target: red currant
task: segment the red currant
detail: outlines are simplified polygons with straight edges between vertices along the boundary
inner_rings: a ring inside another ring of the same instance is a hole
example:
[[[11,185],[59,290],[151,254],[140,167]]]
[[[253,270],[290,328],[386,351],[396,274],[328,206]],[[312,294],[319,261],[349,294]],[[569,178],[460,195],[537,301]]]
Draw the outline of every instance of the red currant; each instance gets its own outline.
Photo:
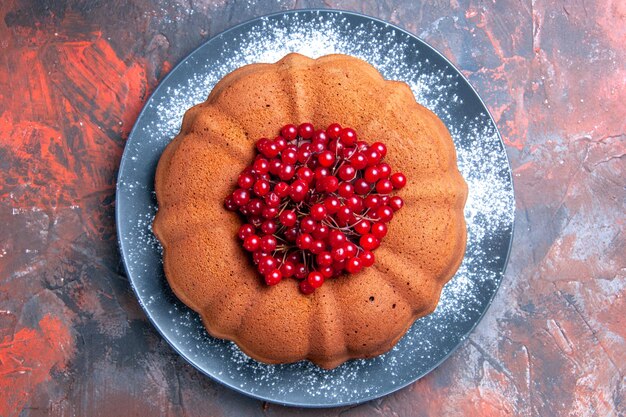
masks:
[[[250,199],[250,195],[248,191],[244,189],[238,189],[233,192],[232,196],[233,202],[239,206],[242,206],[246,204]]]
[[[366,250],[371,250],[369,251],[376,249],[379,245],[379,239],[377,238],[372,234],[366,234],[360,237],[359,243],[362,248]]]
[[[372,225],[371,229],[371,233],[376,237],[379,239],[381,239],[385,237],[387,233],[388,229],[385,223],[377,222]]]
[[[274,269],[269,273],[264,276],[266,284],[271,286],[277,284],[281,281],[283,276],[282,272],[278,269]]]
[[[375,261],[375,259],[374,255],[371,251],[367,250],[364,250],[364,251],[360,253],[359,258],[360,258],[362,262],[364,267],[369,267],[373,265]]]
[[[329,125],[326,130],[326,135],[331,139],[337,139],[339,136],[342,129],[341,125],[337,123],[332,123],[334,124]]]
[[[399,189],[403,188],[406,184],[406,178],[404,174],[400,173],[395,173],[391,175],[391,180],[395,189]]]
[[[313,136],[314,132],[314,126],[310,123],[303,123],[298,126],[298,127],[297,131],[299,136],[303,138],[304,139],[309,139]]]
[[[281,130],[281,136],[285,138],[287,141],[291,141],[295,139],[298,133],[298,130],[295,125],[291,124],[290,124],[283,126]]]
[[[357,135],[353,128],[345,128],[340,131],[339,138],[344,144],[350,146],[357,142]]]
[[[348,259],[345,266],[346,271],[350,273],[357,273],[361,271],[363,267],[363,261],[358,257],[353,257],[349,259]]]
[[[404,203],[404,202],[401,197],[397,196],[392,196],[394,197],[391,197],[388,204],[392,209],[393,211],[397,211],[399,210],[403,207]]]

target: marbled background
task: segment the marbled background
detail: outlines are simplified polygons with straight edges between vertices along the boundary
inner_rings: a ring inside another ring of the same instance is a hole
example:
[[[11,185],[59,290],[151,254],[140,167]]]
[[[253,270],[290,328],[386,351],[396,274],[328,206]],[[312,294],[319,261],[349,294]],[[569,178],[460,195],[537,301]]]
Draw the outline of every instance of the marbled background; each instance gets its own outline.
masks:
[[[284,415],[347,416],[531,415],[554,416],[617,416],[626,414],[626,233],[626,2],[622,0],[548,1],[544,0],[353,1],[301,1],[167,0],[102,1],[94,0],[7,0],[0,2],[0,416],[175,415],[200,416]],[[237,23],[271,12],[308,6],[354,10],[395,23],[429,42],[460,68],[488,104],[501,130],[513,168],[518,211],[511,260],[502,286],[486,316],[462,347],[442,366],[418,382],[394,394],[359,406],[317,411],[286,408],[246,398],[209,380],[178,357],[147,321],[120,266],[114,223],[116,173],[126,138],[146,98],[172,66],[203,41]]]

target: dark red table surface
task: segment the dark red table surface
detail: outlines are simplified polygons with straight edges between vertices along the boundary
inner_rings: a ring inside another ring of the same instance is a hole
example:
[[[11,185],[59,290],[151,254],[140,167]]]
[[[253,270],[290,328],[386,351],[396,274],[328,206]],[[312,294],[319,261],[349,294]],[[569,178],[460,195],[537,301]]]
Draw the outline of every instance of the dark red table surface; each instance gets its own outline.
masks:
[[[626,368],[626,214],[626,1],[582,0],[560,2],[541,0],[471,1],[466,0],[349,2],[291,1],[174,1],[10,0],[0,2],[0,416],[131,416],[234,416],[253,415],[394,416],[484,415],[601,416],[624,415],[626,408],[625,372]],[[287,408],[249,399],[217,384],[193,369],[168,346],[146,319],[121,268],[114,223],[116,174],[127,136],[147,96],[174,64],[206,39],[239,22],[271,12],[302,7],[337,7],[362,12],[397,24],[432,44],[464,72],[491,109],[506,143],[513,170],[517,208],[513,250],[503,284],[483,321],[452,357],[428,376],[392,395],[359,406],[317,411]]]

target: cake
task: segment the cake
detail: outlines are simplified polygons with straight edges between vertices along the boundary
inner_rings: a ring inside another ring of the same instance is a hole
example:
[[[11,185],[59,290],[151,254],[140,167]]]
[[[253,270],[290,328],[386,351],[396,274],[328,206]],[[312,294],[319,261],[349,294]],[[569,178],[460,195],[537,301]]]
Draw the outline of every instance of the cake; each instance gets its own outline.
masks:
[[[215,337],[233,341],[249,356],[264,363],[288,363],[306,359],[324,368],[333,368],[350,359],[374,357],[391,349],[417,319],[435,311],[443,285],[455,274],[465,253],[466,229],[463,212],[468,189],[457,167],[454,144],[444,124],[432,112],[417,103],[407,83],[385,80],[372,65],[347,55],[328,55],[314,60],[298,54],[290,54],[274,64],[251,64],[240,68],[225,76],[213,89],[206,101],[186,111],[180,132],[166,148],[158,164],[155,181],[158,210],[152,229],[163,246],[163,265],[166,278],[177,297],[200,315],[208,332]],[[266,275],[265,281],[257,270],[259,256],[250,257],[239,236],[245,220],[231,199],[241,173],[250,172],[264,142],[279,135],[283,126],[293,129],[304,124],[324,128],[341,125],[353,128],[359,139],[371,143],[381,140],[386,146],[385,162],[407,178],[396,193],[404,203],[386,226],[384,239],[374,251],[375,263],[352,273],[326,275],[313,291],[300,279]]]

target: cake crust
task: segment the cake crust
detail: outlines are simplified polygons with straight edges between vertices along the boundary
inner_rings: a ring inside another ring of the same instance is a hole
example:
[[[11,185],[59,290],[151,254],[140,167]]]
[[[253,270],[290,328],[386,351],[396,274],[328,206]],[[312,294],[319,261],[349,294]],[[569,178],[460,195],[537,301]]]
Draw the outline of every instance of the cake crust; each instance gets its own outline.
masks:
[[[349,359],[374,357],[391,349],[417,319],[431,313],[437,305],[442,288],[460,266],[465,251],[466,229],[463,210],[467,195],[467,186],[457,168],[455,147],[445,125],[430,111],[417,103],[408,85],[397,81],[387,81],[368,63],[347,55],[328,55],[314,60],[298,54],[289,54],[275,64],[254,64],[242,67],[224,77],[214,88],[206,101],[186,111],[180,134],[166,147],[157,167],[155,186],[159,208],[152,229],[164,248],[164,271],[171,288],[184,303],[200,314],[207,331],[213,336],[234,341],[246,354],[264,363],[285,363],[307,359],[324,368],[334,368]],[[296,280],[287,279],[275,286],[265,286],[236,237],[242,219],[223,208],[223,199],[235,186],[238,174],[254,157],[254,142],[260,137],[274,137],[281,125],[304,122],[324,127],[334,122],[352,127],[369,143],[383,138],[389,151],[386,158],[390,165],[405,173],[409,181],[401,193],[406,205],[394,218],[384,243],[376,252],[376,264],[360,273],[329,280],[310,296],[299,294]]]

